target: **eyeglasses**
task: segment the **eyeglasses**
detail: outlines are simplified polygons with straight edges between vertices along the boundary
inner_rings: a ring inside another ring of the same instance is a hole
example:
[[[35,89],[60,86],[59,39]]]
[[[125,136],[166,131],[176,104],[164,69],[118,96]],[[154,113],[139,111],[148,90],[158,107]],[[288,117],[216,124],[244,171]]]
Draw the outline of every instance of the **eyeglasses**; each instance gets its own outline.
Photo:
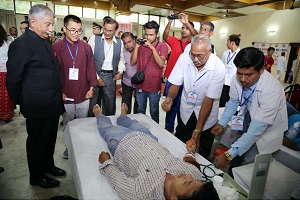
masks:
[[[83,31],[82,29],[75,30],[71,29],[73,30],[68,29],[65,25],[65,28],[73,35],[75,35],[77,32],[77,34],[80,35],[84,32]]]
[[[189,54],[192,59],[195,59],[197,57],[198,60],[203,60],[205,58],[209,51],[205,54],[204,55],[202,54],[193,54],[190,50]]]
[[[204,28],[200,28],[200,31],[208,32],[212,32],[210,31],[212,30]]]

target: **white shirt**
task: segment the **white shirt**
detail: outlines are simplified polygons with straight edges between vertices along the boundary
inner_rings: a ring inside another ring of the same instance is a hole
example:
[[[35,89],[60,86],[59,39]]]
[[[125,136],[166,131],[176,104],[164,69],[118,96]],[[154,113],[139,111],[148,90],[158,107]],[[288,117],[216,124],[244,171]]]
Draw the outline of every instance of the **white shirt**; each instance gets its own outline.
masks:
[[[0,72],[7,72],[6,63],[8,59],[8,50],[10,42],[9,41],[5,42],[5,40],[0,48]]]
[[[272,153],[278,150],[282,146],[283,134],[286,129],[287,131],[287,114],[286,101],[283,88],[278,80],[265,70],[264,71],[257,83],[255,91],[252,96],[251,101],[250,115],[252,120],[255,119],[262,122],[267,123],[269,126],[256,142],[257,147],[260,154],[265,153]],[[236,99],[240,99],[242,92],[242,87],[236,76],[232,80],[230,87],[230,98]],[[243,135],[242,137],[239,139],[243,139]]]
[[[225,65],[226,69],[225,81],[225,85],[231,86],[230,85],[230,83],[232,78],[236,72],[237,70],[235,65],[234,62],[233,62],[237,54],[240,50],[239,48],[234,52],[232,53],[230,49],[229,49],[225,51],[224,52],[222,57],[222,61]]]
[[[109,59],[112,64],[113,54],[113,52],[114,46],[112,42],[118,43],[117,42],[116,38],[114,35],[112,41],[109,45],[106,41],[103,34],[101,39],[105,40],[104,45],[105,55],[105,59]],[[120,60],[118,66],[118,72],[122,73],[126,70],[124,57],[123,50],[123,43],[121,40],[121,47]],[[95,44],[95,35],[94,35],[89,39],[88,43],[91,47],[94,54]],[[112,66],[111,69],[103,69],[106,70],[112,70]],[[97,77],[99,80],[98,76]]]
[[[286,68],[286,58],[282,56],[279,56],[277,59],[277,70],[282,71],[284,71]]]
[[[211,112],[208,117],[203,127],[203,131],[208,129],[212,127],[217,121],[219,105],[219,100],[224,82],[225,74],[225,67],[221,60],[216,55],[212,54],[210,55],[208,60],[203,69],[199,71],[194,64],[188,54],[185,53],[181,54],[170,75],[168,81],[175,85],[183,85],[183,90],[181,100],[181,104],[180,108],[181,118],[184,124],[186,124],[192,113],[195,112],[197,119],[198,119],[200,109],[205,96],[209,97],[214,99],[213,106]],[[198,93],[197,96],[196,103],[194,104],[187,102],[188,93],[192,90]],[[194,82],[200,77],[202,77],[194,84]]]

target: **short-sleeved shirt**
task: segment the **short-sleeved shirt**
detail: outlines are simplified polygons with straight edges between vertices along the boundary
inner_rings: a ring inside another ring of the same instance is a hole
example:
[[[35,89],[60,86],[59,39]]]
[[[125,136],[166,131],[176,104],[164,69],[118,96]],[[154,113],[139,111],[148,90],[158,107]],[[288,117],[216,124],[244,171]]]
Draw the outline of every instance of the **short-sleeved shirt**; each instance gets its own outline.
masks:
[[[186,124],[192,113],[195,112],[197,119],[205,96],[214,99],[213,106],[211,112],[208,117],[204,125],[203,130],[206,130],[214,125],[217,121],[218,112],[219,106],[219,100],[224,82],[225,74],[225,67],[222,61],[215,55],[211,53],[207,62],[202,70],[198,71],[198,70],[187,53],[183,53],[185,54],[181,54],[177,62],[168,79],[172,84],[177,85],[183,85],[183,90],[181,100],[181,104],[180,108],[181,118],[184,124]],[[197,94],[196,104],[192,104],[187,101],[189,91],[195,91]]]
[[[179,57],[184,51],[185,47],[192,41],[190,39],[185,42],[182,42],[182,38],[177,38],[172,36],[168,36],[168,40],[166,42],[171,48],[172,51],[171,52],[168,59],[166,69],[164,75],[164,77],[168,78],[176,63]]]
[[[229,49],[224,52],[222,57],[222,61],[225,65],[226,69],[225,81],[225,85],[231,86],[230,85],[230,83],[232,78],[235,74],[237,70],[235,65],[234,62],[233,62],[237,54],[240,50],[239,47],[235,52],[231,52],[231,50]]]
[[[147,47],[143,46],[140,46],[138,50],[137,65],[137,71],[143,70],[146,65],[145,74],[145,78],[144,82],[138,85],[136,85],[136,88],[143,90],[147,92],[157,92],[161,90],[161,80],[162,76],[163,68],[159,67],[155,60],[151,49]],[[158,42],[155,42],[151,45],[155,46],[159,56],[164,56],[166,59],[168,54],[168,49],[166,44],[162,42],[156,43]]]
[[[264,56],[264,66],[266,67],[268,64],[272,66],[267,70],[267,71],[271,73],[271,69],[273,64],[274,64],[274,60],[271,55],[270,57]]]

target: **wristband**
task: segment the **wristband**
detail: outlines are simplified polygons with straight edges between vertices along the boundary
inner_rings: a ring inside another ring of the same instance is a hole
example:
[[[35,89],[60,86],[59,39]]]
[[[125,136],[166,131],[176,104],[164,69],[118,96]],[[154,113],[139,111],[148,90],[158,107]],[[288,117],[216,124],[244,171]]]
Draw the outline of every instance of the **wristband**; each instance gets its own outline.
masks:
[[[199,133],[202,132],[198,129],[196,129],[192,132],[196,132]]]
[[[227,152],[229,151],[224,152],[224,153],[228,161],[230,161],[234,158]]]

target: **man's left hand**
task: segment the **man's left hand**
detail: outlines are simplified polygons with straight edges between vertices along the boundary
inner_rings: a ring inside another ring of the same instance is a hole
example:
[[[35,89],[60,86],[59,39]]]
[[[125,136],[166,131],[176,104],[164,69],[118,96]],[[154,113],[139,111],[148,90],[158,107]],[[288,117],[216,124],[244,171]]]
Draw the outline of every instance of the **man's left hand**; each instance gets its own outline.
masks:
[[[231,161],[228,161],[226,156],[224,153],[222,154],[221,155],[216,157],[214,161],[218,162],[217,163],[215,166],[216,168],[221,169],[227,168],[230,162]]]
[[[93,90],[89,90],[86,94],[85,98],[88,99],[89,99],[93,97]]]
[[[105,161],[110,159],[110,154],[107,152],[102,151],[99,155],[99,159],[98,159],[101,164],[103,164]]]
[[[117,73],[114,77],[113,81],[114,80],[120,80],[122,75],[121,73]]]
[[[196,151],[200,150],[199,149],[200,137],[200,133],[198,132],[193,131],[192,136],[192,138],[191,139],[195,141],[196,145]]]

